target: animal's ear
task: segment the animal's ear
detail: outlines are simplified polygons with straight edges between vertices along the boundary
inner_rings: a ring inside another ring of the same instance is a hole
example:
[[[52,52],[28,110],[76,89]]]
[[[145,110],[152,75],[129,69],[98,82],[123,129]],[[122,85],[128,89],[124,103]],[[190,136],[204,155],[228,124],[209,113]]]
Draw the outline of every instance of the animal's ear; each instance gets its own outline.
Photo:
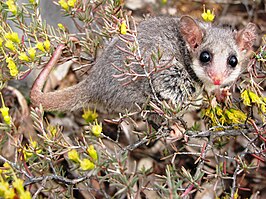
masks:
[[[182,35],[185,40],[189,45],[192,49],[194,49],[198,47],[201,44],[203,36],[203,31],[201,28],[194,19],[188,16],[184,16],[180,18],[179,29]]]
[[[257,35],[256,30],[257,29],[256,25],[252,23],[248,23],[248,25],[243,29],[238,31],[235,36],[236,42],[238,46],[241,51],[246,50],[250,50],[253,44],[256,39]]]

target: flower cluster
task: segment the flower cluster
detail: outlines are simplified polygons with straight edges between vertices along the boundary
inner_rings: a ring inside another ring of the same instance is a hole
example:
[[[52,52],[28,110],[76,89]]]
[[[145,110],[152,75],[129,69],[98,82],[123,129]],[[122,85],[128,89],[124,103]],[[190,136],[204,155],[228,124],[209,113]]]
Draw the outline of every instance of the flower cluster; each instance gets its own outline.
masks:
[[[6,4],[8,7],[8,11],[9,11],[14,15],[18,14],[17,13],[17,6],[15,5],[15,1],[13,0],[7,0],[6,3]]]
[[[243,104],[246,106],[250,106],[255,105],[259,108],[259,112],[264,120],[265,120],[265,118],[264,114],[266,114],[266,97],[262,96],[260,96],[254,92],[250,90],[246,89],[241,94],[241,99],[243,100]]]
[[[61,7],[65,10],[68,11],[70,6],[71,7],[73,8],[75,6],[76,2],[76,0],[67,0],[69,1],[63,0],[59,0],[58,2]]]
[[[25,190],[24,187],[24,181],[17,177],[11,166],[6,162],[5,164],[4,162],[4,166],[0,171],[0,196],[1,198],[12,199],[16,198],[31,199],[31,195],[30,192]],[[10,180],[11,178],[12,180],[12,186],[9,184]]]
[[[18,35],[18,33],[10,31],[6,32],[1,26],[0,33],[1,34],[0,41],[0,48],[4,54],[4,55],[6,59],[7,68],[9,69],[10,74],[12,77],[16,77],[17,76],[19,71],[18,70],[17,66],[13,58],[12,57],[14,53],[17,53],[17,49],[18,47],[21,43],[21,41]],[[7,52],[9,51],[10,53]],[[10,55],[7,55],[8,54]]]
[[[244,105],[249,106],[251,106],[251,104],[261,105],[265,106],[264,107],[265,110],[266,101],[266,97],[261,97],[256,94],[256,93],[249,90],[245,90],[241,93],[241,97],[243,101]]]
[[[84,171],[89,170],[91,170],[95,168],[95,163],[98,159],[98,155],[96,150],[95,149],[93,145],[90,145],[87,149],[87,154],[89,155],[89,159],[87,158],[85,158],[81,159],[77,150],[73,149],[72,150],[68,152],[68,158],[74,162],[74,163],[78,164],[80,168]]]
[[[45,52],[49,52],[50,50],[50,45],[51,47],[50,41],[46,39],[44,42],[39,42],[39,40],[36,44],[36,48],[45,53]]]
[[[6,60],[7,66],[10,72],[10,75],[14,77],[16,77],[18,74],[18,70],[16,65],[14,61],[11,57],[7,57]]]
[[[21,42],[19,37],[18,34],[19,33],[13,32],[8,32],[5,34],[5,38],[13,42],[18,44],[19,43]]]
[[[218,105],[214,107],[209,107],[209,108],[203,111],[203,115],[211,120],[213,126],[236,124],[240,124],[245,122],[247,118],[246,114],[241,111],[237,109],[231,108],[227,108],[223,109]]]
[[[34,154],[40,154],[42,153],[42,149],[39,147],[37,142],[32,140],[33,139],[30,139],[30,143],[25,147],[22,149],[23,157],[24,155],[24,160],[27,162],[30,158],[34,156]]]
[[[100,124],[98,124],[97,117],[98,119],[98,114],[96,113],[96,109],[93,110],[95,111],[93,111],[88,108],[86,111],[84,108],[82,118],[84,119],[86,123],[91,125],[91,131],[94,136],[99,137],[102,132],[102,125]]]
[[[17,32],[13,32],[10,27],[8,27],[9,31],[7,31],[2,27],[0,27],[0,50],[1,50],[6,61],[6,65],[9,70],[10,75],[13,77],[17,77],[19,73],[18,67],[19,66],[17,65],[30,63],[35,61],[36,55],[36,50],[39,50],[40,54],[44,53],[46,54],[50,52],[51,47],[51,43],[50,42],[47,38],[42,42],[38,41],[36,37],[36,46],[34,47],[30,47],[32,46],[27,47],[24,42],[22,42]]]

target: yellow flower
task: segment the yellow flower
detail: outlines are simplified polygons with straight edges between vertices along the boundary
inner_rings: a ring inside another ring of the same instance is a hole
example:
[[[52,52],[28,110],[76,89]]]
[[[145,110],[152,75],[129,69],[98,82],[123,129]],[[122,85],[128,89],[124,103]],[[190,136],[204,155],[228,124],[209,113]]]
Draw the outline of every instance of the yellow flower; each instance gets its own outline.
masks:
[[[16,65],[12,58],[7,58],[6,61],[8,63],[7,67],[8,67],[10,71],[10,75],[14,77],[17,76],[18,72],[17,66]]]
[[[18,33],[14,32],[11,34],[11,41],[15,42],[16,43],[20,43],[20,39],[18,35]]]
[[[11,123],[11,117],[9,115],[9,108],[5,106],[4,100],[2,94],[0,94],[1,95],[2,107],[1,106],[0,111],[4,120],[6,124],[10,125]]]
[[[64,31],[65,31],[65,27],[62,25],[64,24],[58,23],[58,28]]]
[[[50,133],[51,136],[54,137],[57,135],[57,128],[54,126],[53,125],[49,125],[47,128],[47,129]]]
[[[97,120],[95,125],[93,125],[91,130],[94,136],[99,137],[102,131],[102,126],[98,124],[97,125]]]
[[[162,0],[162,4],[166,4],[167,2],[167,0]]]
[[[18,70],[16,68],[12,68],[11,70],[10,68],[10,75],[14,77],[16,77],[18,74]]]
[[[205,6],[204,4],[203,6],[203,11],[202,15],[201,15],[204,21],[207,22],[212,22],[213,21],[215,17],[214,12],[214,8],[212,11],[208,9],[207,8],[207,12],[206,13]]]
[[[18,58],[22,61],[24,61],[29,62],[30,60],[30,58],[25,54],[27,53],[23,52],[19,54]]]
[[[81,160],[80,163],[80,168],[85,171],[86,170],[91,170],[95,168],[94,162],[93,164],[89,159],[84,158],[86,159]]]
[[[251,106],[251,103],[248,92],[249,91],[245,90],[241,93],[241,97],[243,100],[244,105],[249,106]]]
[[[24,199],[31,199],[32,198],[30,192],[28,191],[24,191],[18,195],[21,197],[19,198]]]
[[[225,110],[225,113],[229,120],[228,122],[235,123],[240,123],[238,119],[233,113],[228,110]]]
[[[239,197],[238,193],[238,189],[237,189],[233,196],[233,199],[238,199]]]
[[[67,4],[69,5],[67,6],[74,7],[75,6],[76,0],[68,0]]]
[[[1,37],[0,39],[0,48],[2,48],[3,42],[4,41]]]
[[[91,158],[95,161],[99,160],[98,159],[98,155],[97,152],[94,147],[95,146],[91,145],[87,148],[87,151]]]
[[[50,47],[51,45],[49,40],[47,40],[43,42],[44,47],[47,52],[51,51],[50,50]]]
[[[42,42],[37,42],[36,47],[38,49],[43,52],[46,52],[44,46]]]
[[[212,121],[216,121],[214,112],[212,108],[208,108],[207,110],[206,108],[205,115],[211,119]]]
[[[123,21],[120,27],[120,33],[124,35],[127,33],[127,27],[125,22]]]
[[[14,52],[15,51],[15,47],[12,41],[11,40],[7,40],[5,44],[5,46],[9,49]]]
[[[23,182],[24,184],[23,180],[19,179],[20,178],[15,178],[15,179],[12,184],[14,188],[18,191],[19,194],[25,191],[24,190]]]
[[[5,199],[14,199],[16,195],[14,189],[9,188],[9,190],[8,188],[5,192]]]
[[[9,183],[4,181],[0,181],[0,197],[4,197],[5,193],[5,191],[9,189]]]
[[[38,145],[36,141],[34,141],[30,140],[30,144],[34,149],[37,148],[37,144]]]
[[[20,43],[20,39],[19,38],[18,33],[14,32],[9,32],[5,34],[5,38],[12,41],[12,42],[16,43]]]
[[[0,109],[1,113],[4,120],[6,124],[10,125],[11,121],[11,117],[9,115],[9,108],[7,107],[3,107],[1,108]]]
[[[253,103],[260,104],[264,103],[263,102],[257,94],[251,91],[249,91],[249,96],[252,102]]]
[[[215,106],[217,107],[214,109],[216,109],[216,113],[218,116],[222,116],[223,115],[223,111],[219,106]]]
[[[234,114],[232,114],[229,110],[225,110],[225,114],[227,115],[229,119],[233,119],[235,117]]]
[[[24,158],[25,161],[27,162],[33,155],[33,153],[28,151],[26,150],[28,149],[23,149],[22,151]]]
[[[246,114],[239,110],[233,109],[228,110],[233,113],[233,115],[241,121],[245,121],[247,118]]]
[[[13,186],[16,190],[16,191],[20,197],[19,198],[27,199],[31,199],[31,195],[30,192],[24,190],[24,186],[23,185],[24,181],[18,178],[15,178],[15,179],[12,184]]]
[[[75,162],[79,162],[80,161],[78,152],[74,149],[72,149],[72,150],[68,152],[68,158],[73,161]]]
[[[6,124],[10,125],[11,121],[11,117],[7,115],[8,116],[4,116],[4,120],[6,123]]]
[[[92,111],[89,109],[85,110],[83,110],[84,114],[83,112],[82,118],[87,122],[85,123],[90,123],[96,120],[98,116],[98,113],[97,115],[96,110]]]
[[[223,115],[219,118],[219,122],[222,124],[220,125],[224,125],[226,121],[226,119],[224,115]]]
[[[9,169],[11,169],[11,167],[9,163],[7,162],[6,162],[3,164],[4,168]]]
[[[36,4],[36,0],[29,0],[30,3],[35,5]]]
[[[68,3],[64,0],[59,0],[58,2],[61,7],[65,10],[68,11],[69,9]]]
[[[14,0],[7,0],[6,3],[7,6],[8,4],[8,10],[14,14],[15,16],[17,13],[17,8],[15,4]]]
[[[266,107],[263,103],[261,106],[261,111],[262,113],[266,113]]]
[[[36,141],[30,140],[30,146],[34,149],[37,154],[40,154],[42,151],[43,150],[38,147],[38,143]]]
[[[29,48],[28,51],[29,57],[30,55],[31,60],[35,60],[34,59],[36,55],[36,50],[33,48]]]

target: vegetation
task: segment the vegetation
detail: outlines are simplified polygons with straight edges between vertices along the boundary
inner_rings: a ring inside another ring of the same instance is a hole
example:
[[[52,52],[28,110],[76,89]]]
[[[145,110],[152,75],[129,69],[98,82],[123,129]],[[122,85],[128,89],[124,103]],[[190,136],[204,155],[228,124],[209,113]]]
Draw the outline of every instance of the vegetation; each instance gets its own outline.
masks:
[[[80,0],[61,0],[53,2],[61,9],[62,15],[73,21],[79,33],[70,33],[68,27],[60,23],[57,27],[50,26],[42,18],[39,1],[31,0],[25,3],[19,3],[14,0],[0,1],[0,58],[1,62],[0,81],[1,100],[0,147],[0,197],[5,198],[154,198],[201,198],[208,195],[212,198],[263,198],[266,194],[265,190],[266,110],[265,84],[266,66],[266,37],[260,34],[261,43],[256,51],[250,53],[251,57],[242,75],[231,90],[223,90],[221,100],[216,96],[205,96],[201,110],[187,114],[188,120],[181,117],[182,110],[161,101],[149,104],[149,108],[135,112],[127,112],[116,117],[97,112],[96,109],[84,108],[83,112],[65,113],[45,113],[42,107],[31,107],[28,95],[30,88],[16,89],[15,83],[23,82],[33,70],[44,66],[49,60],[53,59],[58,46],[65,45],[58,60],[58,65],[72,62],[80,74],[85,74],[94,63],[101,51],[112,37],[117,36],[127,43],[128,48],[123,50],[128,52],[131,59],[127,60],[124,68],[115,66],[122,74],[117,77],[135,81],[141,76],[130,69],[130,60],[143,65],[138,49],[137,32],[135,28],[139,14],[158,12],[168,15],[175,11],[200,17],[202,13],[202,5],[196,2],[170,1],[158,1],[151,6],[143,4],[140,10],[129,11],[127,1],[109,0],[86,1]],[[225,13],[230,17],[232,12],[241,12],[245,23],[250,20],[260,24],[265,18],[265,10],[259,10],[264,5],[261,1],[237,5],[231,3],[226,5],[212,4],[205,6],[215,8],[216,21],[222,22],[227,20]],[[145,73],[144,78],[149,78],[151,74],[164,69],[160,64],[161,53],[159,49],[150,57],[155,67]],[[146,121],[148,112],[159,115],[162,123],[158,126],[138,121]],[[208,10],[202,14],[206,20],[212,21],[213,17],[212,12]],[[73,72],[69,71],[66,79],[72,82]],[[57,83],[59,88],[68,84],[63,81]],[[237,26],[242,24],[237,21]]]

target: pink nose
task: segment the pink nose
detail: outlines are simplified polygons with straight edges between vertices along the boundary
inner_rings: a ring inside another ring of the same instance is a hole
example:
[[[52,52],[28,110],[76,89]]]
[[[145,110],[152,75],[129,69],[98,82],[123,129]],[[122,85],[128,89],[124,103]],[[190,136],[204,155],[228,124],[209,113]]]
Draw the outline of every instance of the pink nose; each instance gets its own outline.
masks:
[[[217,79],[213,80],[214,85],[221,85],[221,80],[220,79]]]
[[[218,72],[211,70],[208,71],[207,69],[207,73],[210,78],[211,79],[213,84],[216,85],[221,85],[223,83],[225,76],[226,75],[222,72]]]

